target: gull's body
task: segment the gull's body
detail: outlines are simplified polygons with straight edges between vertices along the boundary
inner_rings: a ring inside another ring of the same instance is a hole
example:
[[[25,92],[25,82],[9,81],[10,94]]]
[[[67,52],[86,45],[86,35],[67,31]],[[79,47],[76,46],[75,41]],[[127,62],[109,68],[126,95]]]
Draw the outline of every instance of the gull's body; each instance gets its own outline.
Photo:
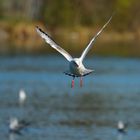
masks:
[[[100,29],[98,33],[93,37],[79,58],[74,58],[67,52],[54,42],[49,35],[42,30],[38,27],[36,27],[36,29],[39,34],[51,47],[55,49],[65,57],[69,62],[69,70],[63,73],[65,73],[65,74],[73,77],[72,86],[73,88],[74,84],[74,78],[77,77],[81,77],[80,84],[82,87],[82,77],[87,75],[93,72],[93,70],[85,68],[84,64],[83,66],[83,61],[88,52],[91,48],[92,47],[95,40],[112,19],[112,16],[111,16],[104,26]]]
[[[86,75],[94,71],[86,68],[85,68],[83,64],[82,65],[82,60],[81,62],[79,58],[74,58],[71,62],[70,60],[69,67],[69,71],[64,73],[66,73],[66,74],[75,76],[76,77],[81,77]]]

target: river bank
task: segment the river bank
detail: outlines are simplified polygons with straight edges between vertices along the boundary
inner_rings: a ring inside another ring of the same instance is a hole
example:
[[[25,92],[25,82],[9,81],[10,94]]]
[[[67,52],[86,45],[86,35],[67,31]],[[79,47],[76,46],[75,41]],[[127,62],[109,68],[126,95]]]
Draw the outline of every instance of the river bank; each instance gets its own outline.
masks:
[[[65,49],[70,52],[76,53],[76,54],[82,51],[90,40],[97,32],[101,27],[92,28],[92,27],[79,27],[65,28],[67,27],[61,28],[51,28],[46,26],[41,23],[38,22],[34,23],[22,23],[24,22],[9,24],[4,22],[0,22],[0,27],[1,25],[0,32],[0,54],[4,54],[11,53],[15,54],[22,53],[34,54],[39,53],[56,52],[53,50],[49,48],[51,47],[39,47],[45,45],[45,43],[36,32],[35,29],[36,24],[48,32],[54,39],[57,43]],[[140,55],[140,30],[134,31],[115,31],[108,27],[101,35],[96,41],[95,46],[95,48],[90,52],[94,51],[96,54],[103,55],[109,55],[130,56],[134,56],[139,57]]]

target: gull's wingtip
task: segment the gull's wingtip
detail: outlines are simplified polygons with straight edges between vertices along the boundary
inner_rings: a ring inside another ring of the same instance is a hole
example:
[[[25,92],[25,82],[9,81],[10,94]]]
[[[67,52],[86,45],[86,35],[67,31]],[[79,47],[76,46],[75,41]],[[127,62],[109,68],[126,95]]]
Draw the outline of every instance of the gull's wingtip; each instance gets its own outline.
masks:
[[[36,30],[40,30],[39,26],[37,25],[35,26]]]
[[[44,33],[40,27],[39,26],[35,26],[36,31],[40,34],[40,33]]]
[[[116,13],[116,11],[114,11],[111,16],[109,20],[111,20]]]
[[[38,33],[39,28],[36,24],[35,29]]]
[[[38,26],[35,26],[37,31],[41,31],[42,33],[42,29],[37,25]]]

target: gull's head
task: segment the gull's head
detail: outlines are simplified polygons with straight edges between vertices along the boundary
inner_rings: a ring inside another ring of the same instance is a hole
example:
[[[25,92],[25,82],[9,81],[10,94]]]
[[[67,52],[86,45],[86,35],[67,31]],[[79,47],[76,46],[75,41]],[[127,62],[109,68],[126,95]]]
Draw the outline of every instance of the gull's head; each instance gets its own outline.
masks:
[[[81,63],[80,59],[76,58],[74,58],[72,62],[76,67],[78,67],[82,64]]]

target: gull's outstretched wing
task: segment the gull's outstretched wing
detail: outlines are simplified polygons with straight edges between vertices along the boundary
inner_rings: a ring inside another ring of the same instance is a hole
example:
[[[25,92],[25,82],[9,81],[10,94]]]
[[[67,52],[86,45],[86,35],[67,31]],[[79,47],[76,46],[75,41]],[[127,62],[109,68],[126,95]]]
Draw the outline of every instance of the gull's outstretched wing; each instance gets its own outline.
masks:
[[[92,47],[95,40],[103,30],[108,24],[111,20],[113,15],[112,15],[106,23],[95,36],[94,36],[85,49],[82,53],[81,57],[80,58],[82,62],[88,52],[91,48]]]
[[[49,35],[42,30],[37,26],[36,29],[40,36],[44,39],[45,39],[45,40],[49,45],[60,53],[69,61],[71,61],[73,59],[71,55],[63,49],[58,45],[54,42],[56,41],[53,41]]]

